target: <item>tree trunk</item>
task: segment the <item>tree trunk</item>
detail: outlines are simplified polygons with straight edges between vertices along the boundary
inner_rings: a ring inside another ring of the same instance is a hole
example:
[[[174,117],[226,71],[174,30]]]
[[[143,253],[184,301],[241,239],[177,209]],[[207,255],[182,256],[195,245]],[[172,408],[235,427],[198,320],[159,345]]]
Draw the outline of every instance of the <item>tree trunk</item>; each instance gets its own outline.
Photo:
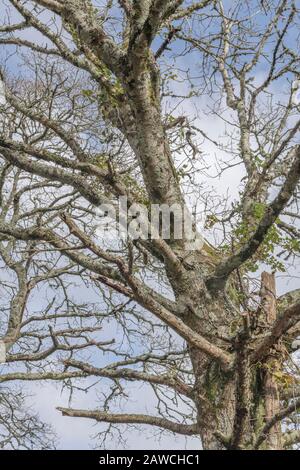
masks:
[[[279,388],[273,373],[274,369],[280,372],[282,366],[278,358],[278,354],[276,350],[270,352],[265,365],[264,389],[265,391],[265,408],[266,420],[271,419],[280,410]],[[261,297],[262,313],[265,317],[266,324],[270,326],[276,319],[277,314],[276,309],[276,293],[275,278],[273,274],[271,275],[266,272],[262,273]],[[268,448],[271,449],[277,450],[281,448],[281,426],[278,421],[271,430],[268,436],[267,441]]]
[[[254,449],[257,440],[266,422],[276,415],[280,408],[280,390],[275,376],[282,370],[281,350],[277,347],[262,363],[250,365],[249,359],[251,350],[249,345],[253,339],[253,334],[259,330],[269,327],[276,319],[276,301],[275,280],[273,275],[263,272],[261,284],[261,302],[251,337],[246,338],[240,326],[234,346],[237,353],[236,373],[224,372],[219,365],[197,350],[190,348],[190,354],[195,376],[194,398],[197,410],[199,431],[203,448],[208,450],[241,449]],[[229,311],[225,301],[221,298],[211,302],[210,307],[214,309],[214,314],[210,309],[210,317],[216,318],[215,342],[221,346],[223,341],[218,338],[218,332],[226,332],[230,337],[230,331],[224,320],[224,312]],[[259,448],[265,450],[278,450],[282,449],[281,426],[278,422],[269,432],[266,439]],[[206,331],[211,336],[212,328],[207,321]],[[203,332],[203,321],[198,319],[198,328]],[[231,327],[235,319],[231,318]],[[198,306],[198,311],[203,310]]]
[[[222,439],[231,436],[233,428],[235,405],[235,392],[234,383],[231,378],[223,374],[218,365],[210,360],[198,351],[190,351],[196,379],[195,386],[194,397],[197,409],[197,420],[203,449],[208,450],[224,450],[225,448]]]

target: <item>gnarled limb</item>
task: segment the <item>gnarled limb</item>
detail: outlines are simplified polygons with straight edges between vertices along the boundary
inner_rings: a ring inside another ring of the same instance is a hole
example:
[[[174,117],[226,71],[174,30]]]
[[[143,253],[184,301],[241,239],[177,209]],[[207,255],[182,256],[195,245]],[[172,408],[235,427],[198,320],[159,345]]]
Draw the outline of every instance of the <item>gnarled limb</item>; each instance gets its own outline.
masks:
[[[175,433],[186,435],[194,435],[198,434],[197,425],[188,425],[176,423],[164,418],[147,415],[131,414],[113,414],[96,410],[91,410],[91,411],[59,407],[56,409],[61,412],[63,416],[74,417],[79,417],[96,420],[97,422],[124,424],[138,424],[156,426]]]

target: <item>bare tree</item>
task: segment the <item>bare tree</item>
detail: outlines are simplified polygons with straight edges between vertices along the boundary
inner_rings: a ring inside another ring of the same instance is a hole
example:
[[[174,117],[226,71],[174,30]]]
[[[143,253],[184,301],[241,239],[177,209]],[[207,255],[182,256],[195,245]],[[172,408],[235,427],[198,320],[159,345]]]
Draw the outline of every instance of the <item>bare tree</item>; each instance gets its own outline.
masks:
[[[41,422],[37,416],[30,410],[24,409],[24,394],[17,390],[6,389],[1,389],[0,396],[0,409],[1,413],[0,422],[0,449],[23,449],[28,450],[37,448],[45,450],[55,448],[55,440],[53,432],[49,426]]]
[[[223,5],[221,0],[186,1],[182,0],[129,0],[94,2],[87,0],[8,0],[3,7],[4,22],[0,29],[0,43],[6,46],[7,55],[3,59],[4,99],[1,105],[1,131],[0,135],[2,206],[0,223],[2,268],[14,278],[1,281],[8,298],[2,317],[8,364],[20,361],[24,371],[13,369],[0,377],[1,382],[16,380],[60,380],[76,391],[74,379],[89,380],[94,376],[112,384],[104,389],[101,409],[60,408],[65,416],[90,418],[108,424],[108,431],[120,424],[144,424],[188,436],[199,436],[204,449],[270,449],[293,448],[300,440],[297,424],[300,403],[299,372],[293,353],[299,332],[300,290],[276,296],[275,273],[289,269],[300,257],[298,204],[300,169],[298,80],[299,76],[299,10],[294,0],[230,2]],[[191,250],[188,237],[163,236],[115,240],[112,245],[97,235],[97,205],[118,203],[120,197],[127,197],[128,207],[135,203],[185,207],[191,197],[197,214],[199,204],[206,217],[206,239],[201,249]],[[133,381],[149,384],[157,400],[157,414],[120,413],[115,409],[119,399],[127,397],[127,384]],[[59,293],[34,315],[30,300],[40,284]],[[208,186],[217,176],[220,182],[229,171],[233,180],[231,197]],[[71,286],[76,284],[97,291],[97,303],[86,293],[84,304]],[[104,355],[109,351],[117,359],[99,366],[94,354]],[[111,338],[110,322],[123,333]],[[205,121],[211,119],[220,131],[205,128]]]

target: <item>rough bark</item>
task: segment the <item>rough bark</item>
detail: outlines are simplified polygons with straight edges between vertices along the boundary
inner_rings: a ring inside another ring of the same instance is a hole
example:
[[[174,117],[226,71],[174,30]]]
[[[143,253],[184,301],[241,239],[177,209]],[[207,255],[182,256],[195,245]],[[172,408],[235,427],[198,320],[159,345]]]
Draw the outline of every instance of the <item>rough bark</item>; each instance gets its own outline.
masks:
[[[278,357],[278,351],[275,349],[271,350],[265,360],[265,367],[263,387],[265,392],[263,399],[265,410],[265,420],[268,421],[279,412],[280,406],[279,388],[273,372],[275,366],[279,371],[282,365]],[[277,315],[276,296],[275,275],[264,272],[262,275],[261,298],[262,314],[264,317],[267,326],[271,326],[275,323]],[[281,450],[281,425],[278,421],[270,431],[267,437],[266,442],[267,449]]]

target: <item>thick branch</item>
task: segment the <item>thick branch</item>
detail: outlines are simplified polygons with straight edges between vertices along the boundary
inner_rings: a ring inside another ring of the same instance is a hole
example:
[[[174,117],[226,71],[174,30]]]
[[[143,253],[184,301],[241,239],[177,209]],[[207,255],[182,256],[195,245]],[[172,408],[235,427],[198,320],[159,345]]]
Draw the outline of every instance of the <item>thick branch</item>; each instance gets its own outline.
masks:
[[[261,342],[256,350],[252,356],[252,362],[254,363],[259,361],[268,354],[271,348],[277,343],[279,339],[300,321],[300,302],[296,302],[298,303],[293,304],[282,313],[280,315],[277,319],[273,325],[271,330],[268,334],[266,338]]]
[[[278,216],[287,204],[294,192],[300,179],[300,147],[299,145],[295,151],[295,157],[282,188],[277,196],[267,207],[263,216],[251,238],[242,247],[239,251],[218,265],[212,277],[207,280],[207,284],[211,290],[218,290],[224,288],[227,279],[229,275],[246,261],[254,255],[264,240],[269,230],[276,220]]]
[[[220,348],[211,343],[184,323],[181,319],[168,310],[154,298],[149,296],[149,289],[144,289],[145,285],[135,277],[128,272],[124,272],[127,281],[135,294],[135,300],[141,305],[151,312],[168,325],[190,344],[216,360],[227,371],[230,367],[232,362],[229,354]],[[110,267],[81,253],[76,252],[72,247],[64,242],[53,232],[41,228],[25,229],[12,227],[7,224],[0,223],[0,232],[4,233],[19,239],[24,240],[32,239],[37,240],[44,240],[48,242],[56,248],[65,253],[68,257],[82,266],[94,272],[112,279],[119,279],[118,272]]]
[[[95,410],[88,411],[86,410],[80,410],[58,407],[58,411],[62,412],[62,416],[75,417],[79,417],[91,419],[101,422],[119,424],[138,424],[155,426],[176,433],[186,435],[194,435],[198,434],[197,425],[185,425],[173,422],[167,419],[148,415],[130,414],[112,414]]]

